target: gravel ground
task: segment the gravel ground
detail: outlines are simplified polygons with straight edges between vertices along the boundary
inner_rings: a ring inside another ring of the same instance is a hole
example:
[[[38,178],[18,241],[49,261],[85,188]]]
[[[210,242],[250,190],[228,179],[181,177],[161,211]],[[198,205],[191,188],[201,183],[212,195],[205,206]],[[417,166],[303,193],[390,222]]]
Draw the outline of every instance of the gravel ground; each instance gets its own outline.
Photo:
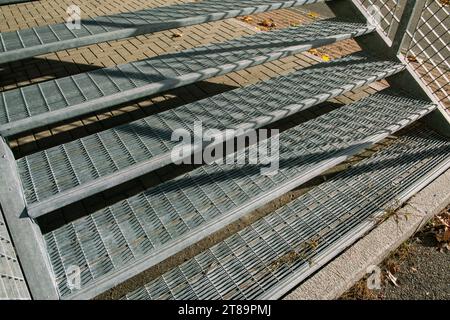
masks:
[[[436,249],[437,242],[432,234],[428,233],[425,235],[414,238],[408,249],[410,251],[406,260],[401,263],[399,272],[396,273],[398,288],[392,282],[388,282],[382,287],[381,294],[381,299],[400,299],[404,300],[415,299],[450,300],[450,252],[441,252]]]
[[[366,283],[366,278],[361,279],[339,299],[347,300],[450,300],[450,252],[445,249],[440,249],[433,226],[433,220],[420,231],[413,237],[403,244],[386,259],[381,265],[382,273],[382,285],[380,290],[368,290]],[[397,286],[387,277],[389,271],[396,279]],[[444,212],[450,212],[450,206],[448,206]]]

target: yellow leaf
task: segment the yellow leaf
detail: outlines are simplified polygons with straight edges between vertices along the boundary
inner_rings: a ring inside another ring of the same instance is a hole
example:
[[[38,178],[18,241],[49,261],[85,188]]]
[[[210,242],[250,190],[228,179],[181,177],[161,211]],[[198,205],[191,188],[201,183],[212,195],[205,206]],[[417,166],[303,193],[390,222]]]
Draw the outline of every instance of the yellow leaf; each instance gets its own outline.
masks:
[[[321,56],[322,60],[326,62],[330,61],[330,57],[327,55],[325,54]]]
[[[319,16],[317,13],[311,11],[311,12],[308,13],[308,16],[315,19],[316,18]]]

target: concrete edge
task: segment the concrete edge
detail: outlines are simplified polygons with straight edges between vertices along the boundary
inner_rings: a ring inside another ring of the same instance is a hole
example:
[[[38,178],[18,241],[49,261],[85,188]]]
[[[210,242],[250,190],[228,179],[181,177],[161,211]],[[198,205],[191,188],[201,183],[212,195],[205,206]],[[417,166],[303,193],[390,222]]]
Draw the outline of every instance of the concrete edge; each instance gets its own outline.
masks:
[[[446,207],[450,202],[450,194],[448,186],[450,185],[450,168],[409,200],[405,204],[397,213],[371,231],[362,238],[283,298],[283,300],[329,300],[338,298],[366,274],[368,267],[379,264],[394,250],[410,237],[430,219]]]
[[[0,137],[0,204],[8,230],[26,282],[29,290],[33,299],[58,299],[58,293],[53,273],[41,231],[35,220],[31,219],[27,213],[22,185],[19,178],[15,160],[13,153],[4,139]]]
[[[0,204],[0,272],[1,270],[0,279],[0,300],[30,300],[31,296],[19,261],[15,247],[13,245],[10,233],[6,223],[2,209]]]

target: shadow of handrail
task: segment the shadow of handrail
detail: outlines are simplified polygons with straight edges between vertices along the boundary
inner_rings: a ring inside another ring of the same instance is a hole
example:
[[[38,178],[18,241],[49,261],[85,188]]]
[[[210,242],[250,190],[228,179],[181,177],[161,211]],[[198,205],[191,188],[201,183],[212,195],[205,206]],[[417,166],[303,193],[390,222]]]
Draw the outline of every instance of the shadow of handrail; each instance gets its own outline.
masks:
[[[434,134],[428,137],[423,137],[423,139],[438,140],[446,143],[446,144],[420,151],[410,148],[406,148],[400,152],[390,153],[389,156],[377,161],[363,162],[359,163],[352,167],[328,178],[326,183],[333,183],[342,179],[348,179],[361,177],[367,174],[395,167],[399,165],[406,164],[413,162],[419,163],[424,160],[433,157],[441,157],[450,155],[450,144],[447,139],[441,137]],[[195,171],[196,175],[188,172],[184,173],[180,176],[144,191],[140,191],[135,194],[144,193],[148,199],[153,199],[161,195],[182,190],[184,185],[195,185],[207,191],[213,184],[226,182],[234,177],[247,177],[257,175],[259,176],[262,165],[248,165],[237,165],[223,166],[222,170],[208,173]],[[331,151],[322,151],[312,152],[307,155],[282,158],[279,165],[281,171],[286,171],[293,168],[297,168],[297,172],[300,172],[300,166],[305,170],[312,168],[319,163],[334,156],[352,153],[353,148],[358,148],[358,144],[342,148]],[[114,203],[106,204],[109,206],[119,204],[132,195],[128,194],[122,194],[121,199],[116,197],[113,199]],[[101,211],[98,207],[94,207],[75,219]],[[65,221],[62,224],[47,228],[45,232],[49,232],[71,221]],[[417,132],[403,134],[406,136],[410,135],[417,136]],[[368,147],[364,142],[361,147]]]

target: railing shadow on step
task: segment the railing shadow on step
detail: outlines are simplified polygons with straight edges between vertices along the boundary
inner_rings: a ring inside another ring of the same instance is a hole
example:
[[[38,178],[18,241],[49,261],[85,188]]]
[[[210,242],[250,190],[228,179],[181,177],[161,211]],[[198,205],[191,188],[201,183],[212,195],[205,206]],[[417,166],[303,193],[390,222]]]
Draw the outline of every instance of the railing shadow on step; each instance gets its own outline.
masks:
[[[358,175],[363,172],[375,172],[380,169],[384,169],[394,167],[399,164],[405,164],[410,162],[423,160],[431,156],[430,154],[437,156],[450,154],[450,146],[447,146],[419,152],[409,149],[390,158],[364,165],[359,165]],[[111,191],[115,195],[109,201],[107,200],[103,203],[97,203],[79,215],[72,215],[71,220],[67,220],[67,216],[63,219],[54,217],[62,215],[62,212],[55,212],[37,219],[39,220],[45,234],[65,224],[88,215],[109,205],[116,203],[144,191],[141,189],[125,193]],[[327,157],[345,154],[350,150],[358,147],[358,145],[352,145],[351,147],[345,148],[331,152],[318,152],[312,153],[306,156],[300,156],[293,158],[281,159],[279,164],[280,170],[296,167],[300,164],[317,163],[318,158],[326,159]],[[208,185],[202,175],[195,177],[181,177],[193,169],[191,165],[185,165],[176,177],[177,181],[170,180],[164,182],[164,192],[168,192],[178,190],[180,185],[184,181],[192,183],[194,180],[196,184],[207,187]],[[259,165],[244,165],[246,166],[232,167],[220,173],[209,173],[208,179],[215,182],[226,181],[232,176],[238,173],[242,175],[250,174],[259,172],[263,166]],[[145,192],[149,195],[159,194],[161,190],[152,187]],[[332,180],[336,174],[327,175],[327,181]],[[46,226],[46,221],[52,221],[50,226]],[[363,143],[362,146],[367,146],[367,143]],[[125,186],[119,186],[116,188],[122,188]],[[70,211],[70,205],[67,209]],[[131,185],[132,181],[127,184]]]
[[[130,117],[135,120],[143,118],[153,114],[162,112],[166,110],[182,106],[183,102],[172,106],[168,101],[163,108],[155,108],[155,113],[148,109],[144,113],[139,110],[133,113],[126,113],[119,116],[115,116],[108,120],[102,120],[88,125],[83,128],[76,128],[71,130],[65,131],[59,135],[65,135],[64,142],[68,142],[75,139],[107,129],[109,124],[102,126],[103,121],[109,122],[115,126],[129,122]],[[350,68],[356,63],[337,61],[313,65],[303,70],[305,74],[312,73],[321,68],[342,67]],[[214,94],[225,92],[237,88],[222,84],[213,83],[206,81],[201,81],[199,87],[204,87],[208,91],[214,92]],[[142,98],[120,104],[111,109],[117,109],[134,103],[138,103],[161,95],[170,95],[177,92],[179,86],[175,85],[175,89],[171,91],[164,91],[164,93],[155,94]],[[60,144],[61,140],[55,139],[57,142],[52,143],[52,137],[39,139],[46,148]],[[40,148],[32,148],[23,145],[23,149],[28,151],[19,154],[22,156],[40,150]],[[97,114],[101,114],[101,111],[97,111],[78,118],[85,118]],[[47,130],[58,126],[62,123],[60,122],[50,126],[46,126]],[[30,132],[12,136],[15,138],[28,135]],[[199,97],[199,100],[211,96],[206,93],[204,97]],[[117,130],[127,130],[126,127],[120,126]],[[200,79],[205,77],[200,73],[196,73]],[[75,138],[70,135],[71,131],[76,133]],[[369,84],[372,80],[366,80],[364,84]],[[349,89],[341,89],[342,94]],[[159,132],[163,135],[172,134],[170,133]],[[362,56],[366,58],[367,54],[359,53]],[[172,78],[167,81],[179,81]],[[360,86],[355,84],[353,89]],[[189,87],[181,86],[185,89],[189,89]],[[334,95],[329,94],[328,99]],[[303,110],[299,105],[299,111]],[[218,75],[221,70],[217,70]],[[34,132],[39,132],[37,128]],[[64,123],[70,123],[69,120]],[[247,122],[252,123],[252,121]]]

